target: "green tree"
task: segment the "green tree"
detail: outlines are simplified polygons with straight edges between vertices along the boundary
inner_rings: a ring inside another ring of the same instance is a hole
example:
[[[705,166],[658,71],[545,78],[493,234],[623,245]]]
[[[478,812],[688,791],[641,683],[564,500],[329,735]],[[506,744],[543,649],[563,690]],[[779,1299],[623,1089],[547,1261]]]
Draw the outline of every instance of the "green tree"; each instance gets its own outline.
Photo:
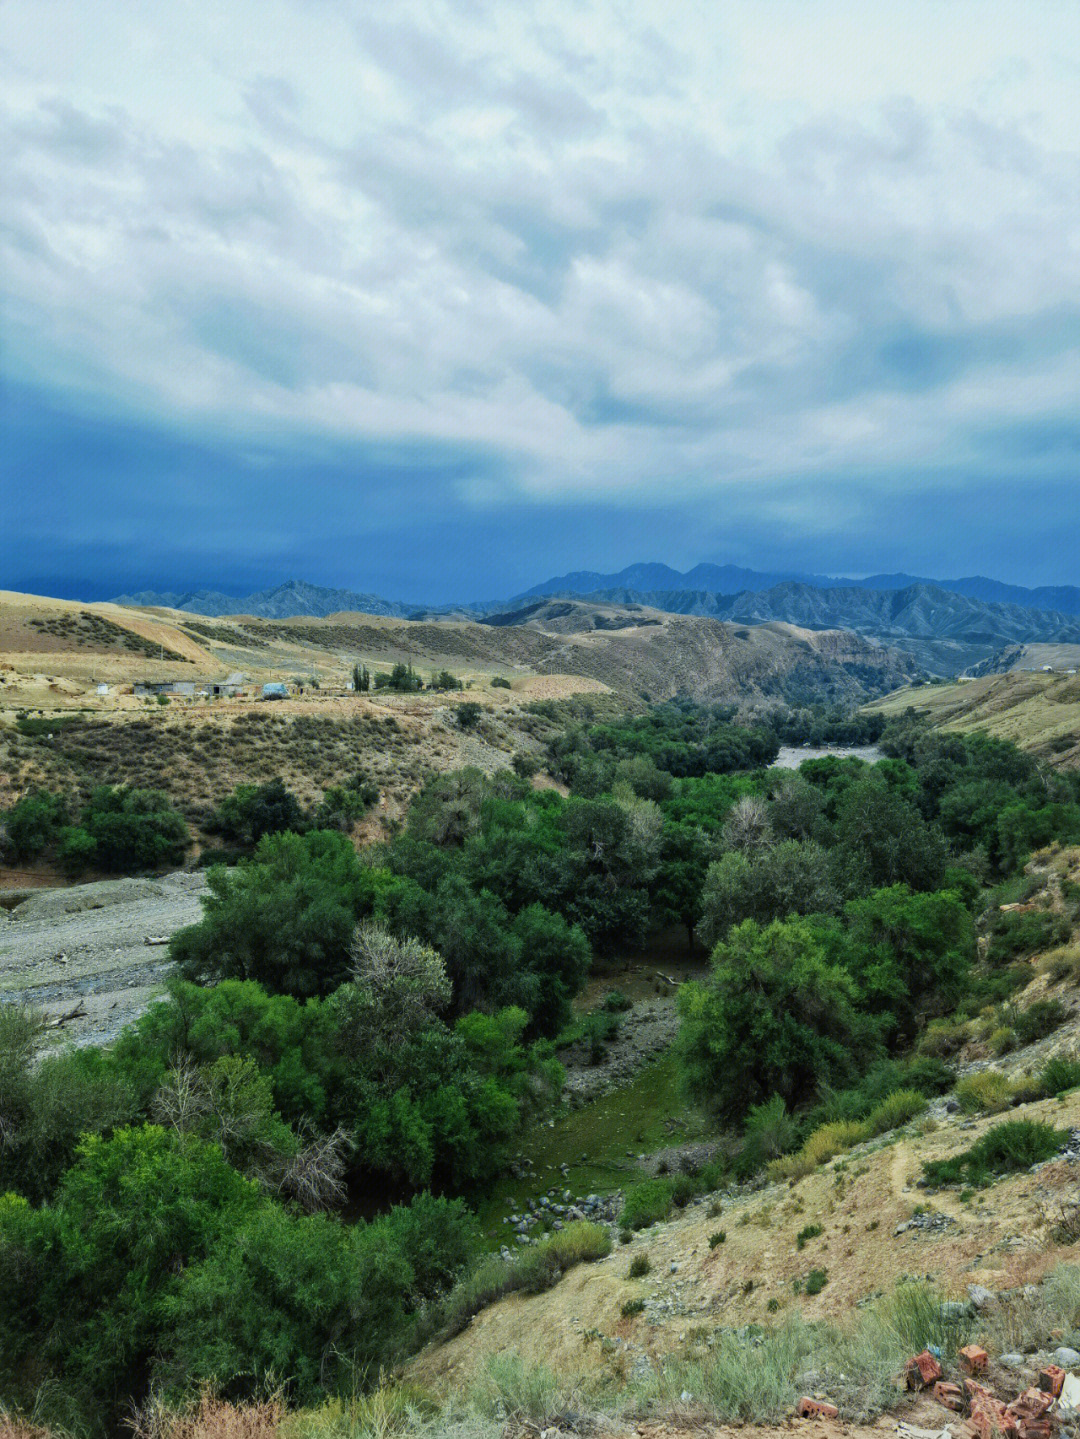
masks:
[[[0,831],[6,835],[6,842],[0,845],[0,852],[5,852],[18,861],[37,858],[56,843],[62,828],[67,823],[67,803],[63,796],[40,790],[33,790],[22,797],[12,806],[0,814]]]
[[[286,788],[282,779],[278,777],[262,785],[241,784],[217,806],[206,826],[208,832],[219,834],[229,842],[252,848],[267,834],[289,831],[302,834],[308,827],[308,821],[296,797]]]
[[[369,896],[355,851],[346,836],[332,831],[316,831],[303,835],[287,833],[264,836],[251,859],[232,870],[216,867],[209,870],[204,920],[175,934],[169,952],[188,978],[212,981],[227,978],[257,979],[269,991],[304,996],[329,993],[348,977],[350,944],[355,926]]]
[[[729,851],[708,867],[701,898],[701,935],[706,944],[714,943],[732,927],[750,918],[762,923],[792,915],[829,911],[838,907],[838,897],[830,879],[828,855],[822,847],[813,842],[788,840],[758,853],[753,859],[737,851]]]
[[[678,1053],[685,1083],[691,1096],[733,1120],[777,1093],[789,1106],[812,1098],[822,1087],[848,1083],[881,1049],[876,1027],[859,1012],[859,990],[853,977],[833,958],[839,933],[837,925],[801,918],[761,926],[750,919],[738,926],[715,948],[708,981],[683,985],[679,995],[680,1028]]]
[[[966,990],[976,947],[973,919],[958,894],[951,891],[913,893],[906,885],[894,885],[849,902],[844,910],[849,924],[845,945],[846,963],[859,982],[867,1004],[880,1013],[896,1016],[899,1039],[912,1040],[919,1017],[947,1012],[956,1006]]]
[[[61,830],[61,858],[75,872],[89,861],[105,871],[128,873],[180,864],[190,843],[186,821],[173,808],[163,792],[118,786],[100,786],[93,790],[77,827]]]

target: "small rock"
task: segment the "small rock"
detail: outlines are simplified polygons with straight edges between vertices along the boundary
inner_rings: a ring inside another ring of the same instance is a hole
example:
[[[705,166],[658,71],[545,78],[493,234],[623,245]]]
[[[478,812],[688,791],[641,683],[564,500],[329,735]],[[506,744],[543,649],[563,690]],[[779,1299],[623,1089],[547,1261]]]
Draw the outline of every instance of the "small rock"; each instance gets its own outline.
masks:
[[[971,1302],[977,1311],[997,1307],[997,1296],[990,1290],[984,1286],[974,1284],[968,1286],[968,1295]]]
[[[683,1390],[680,1396],[680,1402],[684,1404],[689,1404],[693,1402],[693,1396],[689,1391]]]
[[[1066,1346],[1061,1346],[1053,1352],[1054,1362],[1063,1368],[1069,1368],[1080,1364],[1080,1352],[1073,1348]]]
[[[679,1266],[677,1262],[672,1261],[670,1265],[670,1272],[674,1273],[678,1272]]]
[[[1019,1369],[1024,1367],[1026,1362],[1024,1355],[1019,1353],[1007,1353],[999,1356],[999,1363],[1005,1367],[1012,1369]]]

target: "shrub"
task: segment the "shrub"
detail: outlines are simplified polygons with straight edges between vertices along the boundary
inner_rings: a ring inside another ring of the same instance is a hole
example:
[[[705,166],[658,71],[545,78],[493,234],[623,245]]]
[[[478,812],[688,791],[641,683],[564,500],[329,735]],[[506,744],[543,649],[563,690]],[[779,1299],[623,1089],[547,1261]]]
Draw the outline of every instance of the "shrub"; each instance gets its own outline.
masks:
[[[957,1020],[946,1018],[939,1018],[930,1021],[919,1040],[918,1047],[920,1053],[940,1058],[952,1054],[962,1046],[968,1037],[966,1026]]]
[[[565,1271],[583,1262],[592,1262],[608,1255],[612,1247],[611,1235],[606,1228],[586,1220],[578,1220],[569,1224],[562,1230],[551,1234],[520,1256],[517,1262],[515,1287],[530,1293],[538,1293],[551,1287]]]
[[[1056,1056],[1048,1061],[1038,1078],[1039,1087],[1043,1096],[1050,1097],[1080,1087],[1080,1062]]]
[[[637,1298],[626,1301],[621,1308],[621,1314],[623,1318],[629,1318],[641,1313],[645,1307],[645,1302],[642,1298]]]
[[[784,1156],[769,1163],[766,1167],[766,1177],[773,1181],[789,1180],[793,1182],[813,1172],[816,1167],[816,1163],[800,1150],[795,1154]]]
[[[67,818],[67,806],[62,796],[38,790],[34,790],[25,795],[10,808],[0,815],[7,837],[7,850],[15,860],[24,860],[38,857],[55,842]]]
[[[619,1222],[621,1228],[629,1230],[639,1230],[669,1217],[673,1203],[673,1183],[669,1180],[657,1178],[643,1181],[627,1190]]]
[[[749,1175],[793,1148],[797,1141],[798,1130],[795,1122],[788,1113],[782,1096],[776,1094],[763,1104],[751,1106],[744,1125],[744,1139],[742,1151],[739,1157],[739,1172]]]
[[[723,1244],[726,1240],[726,1231],[721,1230],[711,1234],[708,1241],[710,1250],[714,1249]]]
[[[1029,1120],[1014,1120],[997,1125],[981,1137],[971,1148],[948,1159],[923,1163],[924,1176],[930,1185],[968,1185],[972,1187],[984,1187],[994,1177],[1025,1169],[1051,1158],[1060,1151],[1063,1133],[1050,1126]]]
[[[849,1081],[879,1050],[881,1029],[860,1009],[857,982],[834,958],[839,929],[819,917],[777,921],[763,928],[750,919],[733,929],[712,955],[710,979],[705,983],[685,983],[679,991],[680,1029],[678,1051],[687,1092],[734,1118],[777,1093],[788,1103],[829,1085]]]
[[[810,1271],[804,1282],[804,1291],[809,1297],[820,1293],[827,1283],[827,1270],[817,1268]]]
[[[500,688],[511,689],[511,682],[503,676],[494,676],[491,680],[491,686],[494,688]]]
[[[1043,910],[999,913],[993,918],[987,957],[991,965],[1000,965],[1015,957],[1026,957],[1064,943],[1069,937],[1069,927],[1064,918]]]
[[[997,1113],[1010,1107],[1013,1099],[1012,1087],[1007,1076],[999,1071],[987,1069],[966,1075],[956,1084],[956,1095],[962,1111],[966,1113],[982,1112]]]
[[[1046,955],[1039,965],[1039,971],[1048,975],[1052,983],[1057,983],[1067,978],[1075,982],[1080,978],[1080,944],[1073,944],[1053,950]]]
[[[826,1163],[837,1154],[861,1142],[869,1137],[870,1132],[865,1122],[851,1121],[837,1121],[820,1127],[809,1136],[802,1147],[801,1154],[816,1167]]]
[[[286,788],[281,778],[276,778],[262,785],[240,784],[219,804],[206,823],[207,832],[221,835],[227,843],[250,848],[257,844],[264,835],[288,831],[300,833],[308,827],[306,818],[297,798]]]
[[[1017,1037],[1013,1028],[1008,1025],[999,1025],[992,1029],[987,1039],[988,1048],[996,1056],[1001,1056],[1011,1051],[1016,1045]]]
[[[671,1183],[671,1195],[674,1206],[678,1208],[684,1208],[697,1192],[698,1186],[693,1176],[686,1174],[681,1174],[674,1177]]]
[[[483,711],[481,705],[473,701],[458,704],[455,710],[455,722],[461,730],[469,730],[475,728],[479,722]]]
[[[635,1256],[631,1263],[628,1270],[627,1277],[631,1279],[644,1277],[650,1272],[651,1266],[650,1261],[647,1255],[643,1254]]]
[[[808,1241],[819,1236],[824,1232],[823,1227],[819,1224],[813,1223],[805,1226],[798,1234],[796,1238],[797,1249],[802,1250]]]
[[[1022,1044],[1031,1044],[1049,1035],[1067,1019],[1068,1013],[1064,1006],[1056,999],[1042,999],[1034,1002],[1025,1009],[1017,1012],[1012,1018],[1012,1024]]]
[[[892,1092],[871,1111],[866,1121],[871,1135],[881,1134],[905,1124],[925,1111],[927,1104],[926,1096],[914,1089],[900,1089]]]

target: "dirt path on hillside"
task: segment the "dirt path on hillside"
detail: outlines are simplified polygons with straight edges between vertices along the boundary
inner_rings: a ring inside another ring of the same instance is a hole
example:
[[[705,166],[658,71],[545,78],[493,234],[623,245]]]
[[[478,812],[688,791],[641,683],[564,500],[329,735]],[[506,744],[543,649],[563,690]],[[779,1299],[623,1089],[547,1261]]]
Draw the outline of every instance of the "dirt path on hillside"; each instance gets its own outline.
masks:
[[[42,891],[21,902],[10,913],[0,910],[0,1002],[21,1001],[38,1006],[54,1018],[79,1006],[86,1014],[63,1025],[62,1036],[78,1045],[108,1043],[124,1025],[144,1010],[171,969],[165,945],[147,945],[147,939],[162,939],[202,917],[201,899],[206,887],[206,874],[180,872],[156,878],[126,879]]]

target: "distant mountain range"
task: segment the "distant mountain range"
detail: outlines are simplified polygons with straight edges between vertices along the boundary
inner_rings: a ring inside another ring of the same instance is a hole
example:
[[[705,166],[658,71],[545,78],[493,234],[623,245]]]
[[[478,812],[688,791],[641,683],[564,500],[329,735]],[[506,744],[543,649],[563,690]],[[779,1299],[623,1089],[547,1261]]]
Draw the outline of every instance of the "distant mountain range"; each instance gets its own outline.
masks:
[[[1080,618],[1050,611],[969,598],[934,585],[918,583],[899,590],[869,589],[859,587],[820,589],[808,584],[788,581],[761,592],[746,591],[733,595],[683,590],[641,591],[615,587],[582,595],[564,591],[563,598],[583,598],[596,603],[646,606],[676,614],[699,615],[748,624],[782,621],[812,630],[835,629],[849,630],[908,653],[926,669],[940,675],[958,675],[1010,645],[1035,642],[1080,643]]]
[[[701,564],[684,573],[662,564],[641,563],[614,574],[586,571],[554,577],[505,602],[441,608],[407,605],[367,593],[320,587],[297,580],[238,598],[208,589],[181,593],[147,592],[119,597],[115,603],[141,607],[163,607],[209,616],[244,614],[273,619],[352,612],[419,620],[495,616],[500,624],[520,623],[516,616],[548,598],[570,598],[617,605],[642,605],[674,614],[704,616],[748,624],[782,621],[808,629],[845,629],[906,652],[931,673],[954,676],[988,660],[1006,647],[1026,643],[1080,643],[1080,587],[1066,586],[1027,589],[978,576],[948,581],[935,581],[903,574],[879,574],[861,580],[781,572],[763,572],[730,565]]]
[[[723,595],[765,591],[790,582],[821,590],[852,589],[879,591],[899,591],[926,585],[980,601],[1048,610],[1067,615],[1080,616],[1080,586],[1019,587],[981,576],[944,580],[900,573],[871,575],[856,579],[792,572],[761,572],[732,565],[701,564],[684,573],[662,564],[634,564],[617,573],[576,572],[546,580],[515,598],[568,594],[591,594],[614,590],[645,592],[692,591]]]
[[[419,608],[385,600],[378,596],[345,590],[320,587],[301,581],[289,581],[273,588],[238,597],[211,590],[190,591],[181,593],[147,591],[118,597],[113,602],[120,605],[139,607],[169,608],[211,617],[238,614],[277,619],[299,616],[323,617],[340,612],[355,612],[394,617],[408,617]]]

